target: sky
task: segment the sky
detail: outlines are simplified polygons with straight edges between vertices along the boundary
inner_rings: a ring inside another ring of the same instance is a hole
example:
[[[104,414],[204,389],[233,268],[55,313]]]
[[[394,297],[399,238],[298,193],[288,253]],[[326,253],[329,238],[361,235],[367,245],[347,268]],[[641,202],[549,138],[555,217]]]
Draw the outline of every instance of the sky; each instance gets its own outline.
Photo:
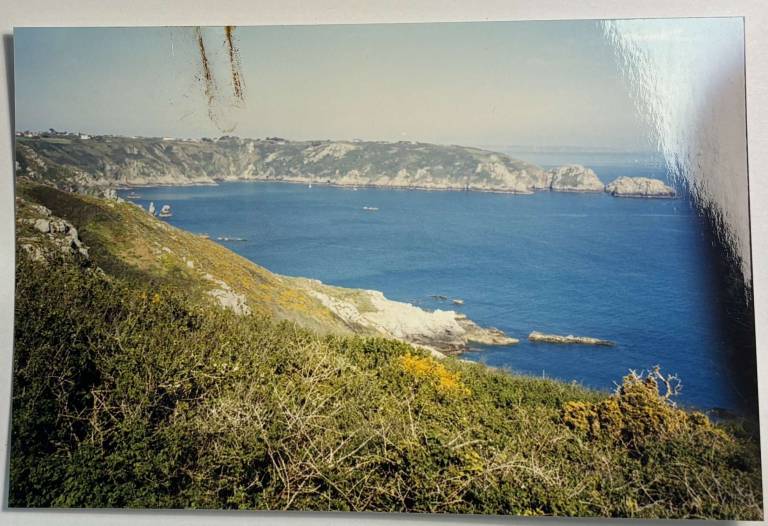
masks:
[[[234,97],[224,28],[204,28],[202,35],[216,88],[209,106],[194,28],[17,28],[14,35],[16,130],[64,130],[134,136],[212,137],[226,134],[252,137],[278,136],[296,140],[317,139],[411,140],[444,144],[478,145],[567,146],[644,150],[649,148],[648,131],[633,102],[614,53],[599,23],[592,21],[555,21],[547,22],[488,22],[468,23],[237,27],[234,33],[245,89],[243,102]]]

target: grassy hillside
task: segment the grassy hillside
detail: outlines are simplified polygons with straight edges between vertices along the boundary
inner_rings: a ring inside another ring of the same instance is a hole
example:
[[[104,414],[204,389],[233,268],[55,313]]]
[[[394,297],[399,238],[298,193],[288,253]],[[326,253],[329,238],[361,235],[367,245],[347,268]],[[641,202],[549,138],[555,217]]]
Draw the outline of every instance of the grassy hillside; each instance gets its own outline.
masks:
[[[760,518],[762,505],[758,441],[750,423],[713,424],[704,415],[676,410],[659,391],[661,376],[627,377],[621,390],[612,395],[554,381],[517,376],[448,358],[438,361],[427,352],[395,340],[351,335],[352,329],[306,292],[305,280],[277,276],[207,240],[165,225],[131,204],[75,195],[27,182],[18,187],[16,303],[10,502],[12,506],[115,507],[167,507],[401,511],[661,517]],[[41,204],[70,223],[66,237],[37,231]],[[231,292],[244,296],[248,310],[223,309],[211,294],[226,279]],[[354,290],[322,288],[340,300],[359,301]],[[36,258],[33,244],[49,244],[46,258]],[[75,251],[73,225],[89,254]]]
[[[77,226],[81,239],[89,247],[93,263],[110,275],[117,276],[131,283],[176,289],[184,292],[192,302],[209,304],[216,294],[229,292],[242,298],[245,308],[256,313],[296,322],[306,327],[325,332],[351,332],[350,328],[316,299],[307,294],[297,280],[276,275],[243,258],[214,242],[176,228],[156,219],[132,204],[64,192],[48,186],[33,184],[19,184],[16,190],[22,199],[48,207],[55,216],[63,218]]]

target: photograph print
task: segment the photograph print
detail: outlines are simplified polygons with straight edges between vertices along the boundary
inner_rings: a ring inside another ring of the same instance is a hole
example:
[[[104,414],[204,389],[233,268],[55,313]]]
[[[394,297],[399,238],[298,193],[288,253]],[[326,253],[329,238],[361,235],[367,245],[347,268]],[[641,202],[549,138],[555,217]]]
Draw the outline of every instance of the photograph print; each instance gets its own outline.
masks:
[[[108,508],[397,512],[545,516],[759,520],[763,518],[746,145],[744,22],[742,17],[291,26],[16,28],[13,37],[15,89],[15,317],[8,505],[13,508]]]

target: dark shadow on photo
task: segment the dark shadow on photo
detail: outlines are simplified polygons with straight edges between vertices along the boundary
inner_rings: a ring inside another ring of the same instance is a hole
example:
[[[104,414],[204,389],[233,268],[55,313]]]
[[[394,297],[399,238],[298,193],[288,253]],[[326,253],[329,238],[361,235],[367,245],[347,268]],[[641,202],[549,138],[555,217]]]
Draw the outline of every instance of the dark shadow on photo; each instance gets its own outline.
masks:
[[[5,75],[8,95],[9,121],[8,123],[10,130],[9,136],[11,141],[10,150],[14,159],[15,123],[14,84],[14,58],[13,35],[5,33],[2,37],[2,41],[5,64]],[[3,474],[4,482],[3,486],[6,490],[1,497],[0,504],[4,510],[8,508],[8,502],[10,486],[10,443],[12,408],[12,386],[13,380],[12,376],[13,350],[16,341],[12,341],[11,346],[11,353],[8,359],[11,366],[8,372],[9,380],[8,390],[9,396],[7,400],[2,400],[2,403],[8,404],[8,421],[1,424],[6,426],[7,433],[6,434],[8,446],[4,452],[6,469]],[[12,195],[12,201],[16,195]]]

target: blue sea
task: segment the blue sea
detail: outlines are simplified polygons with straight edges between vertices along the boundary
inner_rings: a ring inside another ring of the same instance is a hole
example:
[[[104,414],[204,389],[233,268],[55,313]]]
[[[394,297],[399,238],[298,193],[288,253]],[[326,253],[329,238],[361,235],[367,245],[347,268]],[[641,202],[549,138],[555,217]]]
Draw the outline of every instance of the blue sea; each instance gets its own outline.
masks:
[[[531,375],[574,381],[596,388],[612,389],[630,369],[643,370],[658,364],[666,372],[678,374],[684,383],[679,403],[700,408],[735,408],[739,402],[724,370],[724,342],[711,275],[714,270],[706,225],[697,215],[687,198],[668,200],[614,198],[604,194],[539,193],[524,195],[467,192],[352,189],[275,183],[240,182],[208,187],[140,188],[138,203],[171,204],[174,214],[169,223],[195,233],[245,239],[221,244],[276,273],[315,278],[333,285],[381,290],[391,299],[409,302],[427,309],[456,309],[483,326],[495,326],[522,341],[511,347],[480,347],[462,357]],[[665,178],[664,166],[655,159],[616,155],[603,156],[580,153],[577,159],[540,155],[532,160],[546,165],[577,161],[593,168],[605,183],[622,174]],[[551,333],[583,335],[614,340],[616,348],[530,344],[525,337],[533,330]],[[464,300],[462,307],[451,304],[452,298]],[[362,207],[377,207],[378,211],[365,211]]]

